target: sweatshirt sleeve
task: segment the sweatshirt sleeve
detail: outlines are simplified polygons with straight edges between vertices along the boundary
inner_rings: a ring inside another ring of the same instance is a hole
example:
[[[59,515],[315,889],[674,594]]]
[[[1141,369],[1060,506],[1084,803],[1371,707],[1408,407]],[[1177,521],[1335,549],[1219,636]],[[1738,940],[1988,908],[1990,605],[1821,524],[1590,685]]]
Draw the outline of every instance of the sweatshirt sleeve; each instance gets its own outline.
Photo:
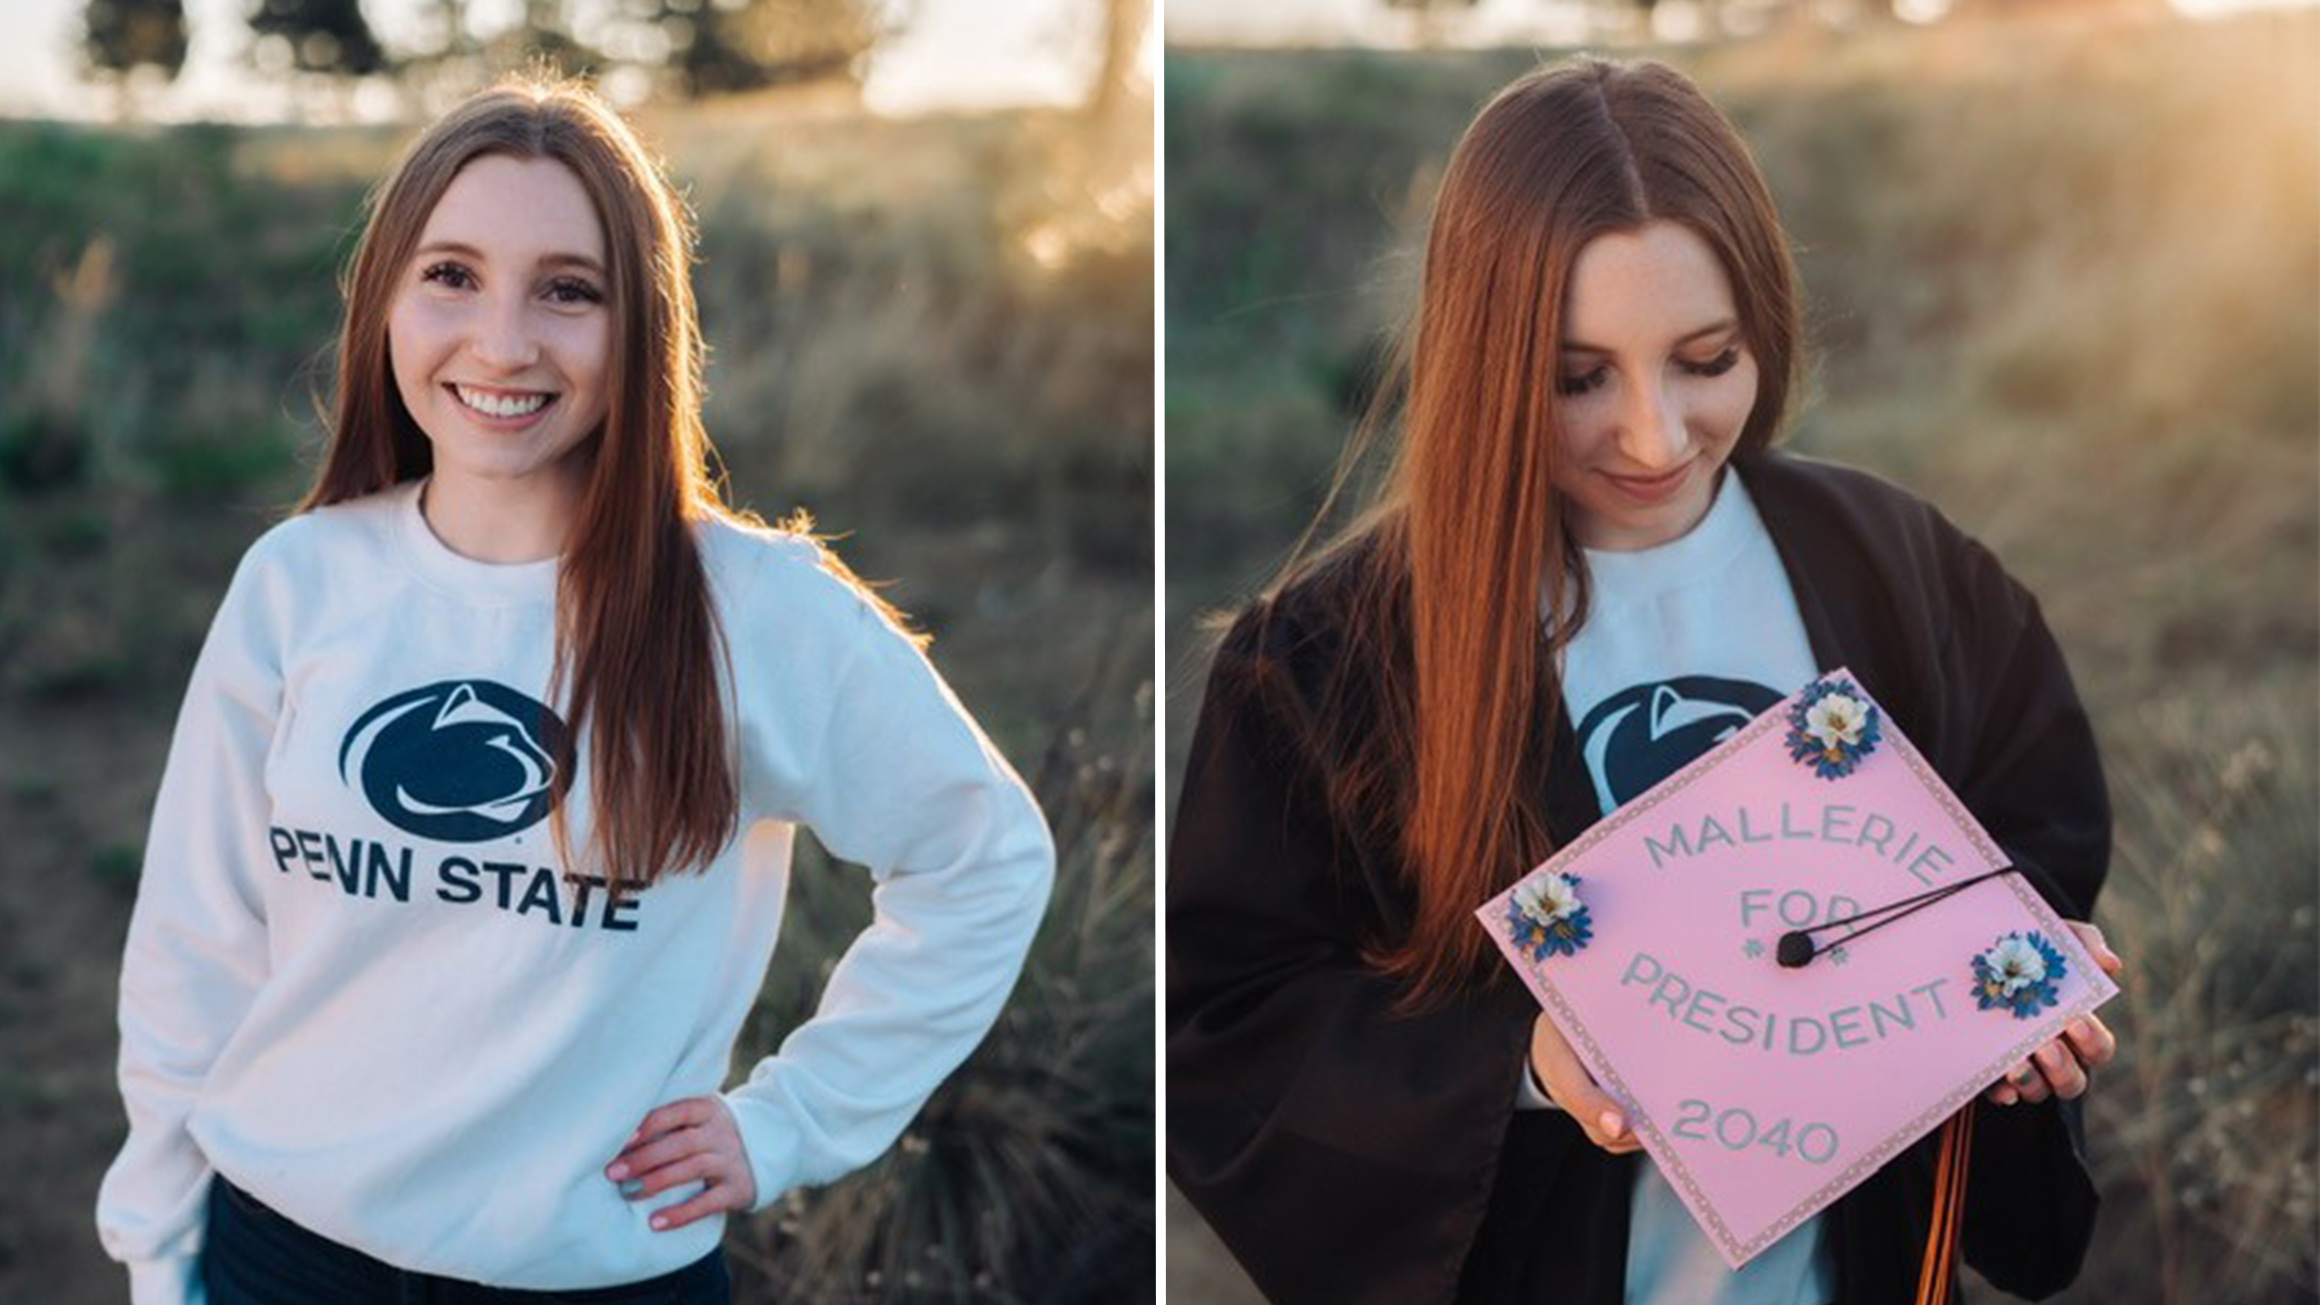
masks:
[[[198,1305],[201,1295],[196,1266],[205,1231],[204,1205],[212,1169],[186,1129],[212,1063],[241,1022],[268,970],[262,879],[268,811],[263,772],[283,699],[277,647],[262,592],[266,583],[255,547],[237,570],[196,661],[178,718],[154,808],[120,973],[118,1078],[129,1125],[128,1137],[102,1181],[95,1215],[105,1252],[128,1267],[133,1305]]]
[[[760,1210],[794,1186],[829,1182],[877,1158],[985,1035],[1017,978],[1047,902],[1056,860],[1048,829],[1031,795],[917,648],[867,601],[848,591],[836,619],[844,633],[831,653],[844,661],[832,680],[814,773],[807,777],[798,815],[834,856],[866,866],[874,878],[872,921],[839,958],[815,1013],[725,1095],[751,1160]]]

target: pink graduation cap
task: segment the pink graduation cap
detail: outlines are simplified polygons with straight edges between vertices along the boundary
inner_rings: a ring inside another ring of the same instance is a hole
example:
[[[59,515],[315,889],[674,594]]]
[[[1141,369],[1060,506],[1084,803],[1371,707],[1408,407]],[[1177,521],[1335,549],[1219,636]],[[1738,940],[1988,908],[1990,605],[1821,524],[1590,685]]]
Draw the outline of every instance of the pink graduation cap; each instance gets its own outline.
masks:
[[[2021,1060],[2118,992],[2076,939],[1858,683],[1842,669],[1823,676],[1597,824],[1476,914],[1600,1085],[1623,1103],[1644,1147],[1731,1266],[1742,1265],[1955,1115],[1961,1121],[1946,1138],[1935,1217],[1944,1274],[1963,1181],[1965,1107]]]

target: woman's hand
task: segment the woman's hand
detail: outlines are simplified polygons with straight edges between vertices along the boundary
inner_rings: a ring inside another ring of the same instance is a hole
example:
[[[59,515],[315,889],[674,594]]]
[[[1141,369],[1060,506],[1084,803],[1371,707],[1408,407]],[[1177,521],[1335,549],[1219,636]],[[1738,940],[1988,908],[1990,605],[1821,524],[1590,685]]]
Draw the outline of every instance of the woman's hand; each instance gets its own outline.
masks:
[[[1985,1093],[1986,1100],[1999,1106],[2046,1101],[2051,1095],[2074,1100],[2089,1087],[2089,1072],[2109,1062],[2116,1055],[2116,1039],[2099,1017],[2090,1012],[2067,1025],[2063,1036],[2047,1043]],[[2108,947],[2099,929],[2090,923],[2071,921],[2066,922],[2105,973],[2116,977],[2123,969],[2123,960]]]
[[[635,1201],[688,1182],[706,1180],[708,1188],[690,1200],[653,1214],[650,1223],[657,1232],[678,1228],[717,1211],[745,1212],[755,1204],[756,1190],[754,1178],[738,1128],[724,1102],[714,1095],[679,1100],[650,1111],[605,1173],[608,1179],[623,1184],[624,1195]],[[639,1184],[632,1191],[624,1184],[633,1179]]]
[[[1578,1123],[1592,1142],[1612,1154],[1624,1154],[1641,1149],[1640,1137],[1630,1128],[1620,1105],[1600,1089],[1562,1035],[1542,1012],[1535,1017],[1530,1050],[1530,1070],[1549,1097]]]

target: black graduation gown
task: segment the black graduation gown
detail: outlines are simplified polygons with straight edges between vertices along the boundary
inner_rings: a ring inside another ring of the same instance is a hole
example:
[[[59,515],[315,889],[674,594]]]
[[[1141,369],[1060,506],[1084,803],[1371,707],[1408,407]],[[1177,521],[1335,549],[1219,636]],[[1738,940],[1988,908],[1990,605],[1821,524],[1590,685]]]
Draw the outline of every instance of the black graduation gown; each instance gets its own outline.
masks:
[[[1410,904],[1388,835],[1352,836],[1330,813],[1327,742],[1359,734],[1359,693],[1316,720],[1357,551],[1275,598],[1270,622],[1245,614],[1221,644],[1184,774],[1167,862],[1168,1173],[1273,1302],[1429,1304],[1452,1301],[1621,1302],[1633,1171],[1646,1157],[1604,1154],[1563,1113],[1514,1110],[1535,1003],[1509,970],[1474,998],[1416,1017],[1388,1013],[1400,990],[1357,960],[1361,942],[1391,936]],[[2107,868],[2109,804],[2089,723],[2035,600],[1982,548],[1926,503],[1867,473],[1777,452],[1735,460],[1785,565],[1820,669],[1849,666],[2042,894],[2067,918],[2088,919]],[[1978,1106],[1962,1254],[1984,1278],[2007,1292],[2038,1299],[2074,1280],[2090,1239],[2098,1197],[2086,1170],[2078,1105]],[[1903,1153],[1826,1211],[1843,1305],[1911,1301],[1930,1215],[1936,1137]],[[1600,817],[1569,723],[1560,712],[1535,799],[1559,847]]]

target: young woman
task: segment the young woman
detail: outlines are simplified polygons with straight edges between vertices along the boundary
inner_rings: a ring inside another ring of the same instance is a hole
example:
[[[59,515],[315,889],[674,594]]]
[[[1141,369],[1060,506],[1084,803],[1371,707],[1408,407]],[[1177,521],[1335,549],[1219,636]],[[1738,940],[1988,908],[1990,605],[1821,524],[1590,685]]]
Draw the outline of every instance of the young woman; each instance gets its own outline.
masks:
[[[102,1188],[97,1223],[141,1305],[458,1300],[724,1301],[729,1287],[718,1247],[726,1213],[762,1209],[793,1186],[829,1181],[877,1156],[986,1031],[1020,967],[1052,880],[1053,850],[1034,802],[888,611],[814,542],[725,508],[706,471],[691,228],[660,168],[616,116],[583,89],[521,82],[477,95],[423,133],[376,196],[348,283],[332,444],[312,492],[243,558],[195,668],[166,765],[122,971],[120,1079],[132,1129]],[[798,825],[875,876],[876,919],[837,964],[818,1012],[732,1090],[718,1091],[775,943]]]
[[[1334,544],[1300,563],[1235,621],[1219,649],[1184,775],[1169,864],[1170,1173],[1269,1296],[1281,1302],[1746,1302],[1757,1305],[1908,1301],[1916,1286],[1934,1187],[1929,1145],[1907,1152],[1735,1274],[1723,1265],[1604,1094],[1474,922],[1473,910],[1597,820],[1824,670],[1849,666],[2057,909],[2084,920],[2105,874],[2108,806],[2090,728],[2034,599],[1933,508],[1864,473],[1773,452],[1801,366],[1795,277],[1776,213],[1744,144],[1693,85],[1663,65],[1576,60],[1517,81],[1485,107],[1458,145],[1440,188],[1415,321],[1390,402],[1402,443],[1381,501]],[[2077,1098],[2115,1043],[2091,1016],[1990,1089],[1975,1143],[1963,1254],[2000,1288],[2040,1296],[2071,1280],[2087,1244],[2096,1197],[2081,1158]]]

